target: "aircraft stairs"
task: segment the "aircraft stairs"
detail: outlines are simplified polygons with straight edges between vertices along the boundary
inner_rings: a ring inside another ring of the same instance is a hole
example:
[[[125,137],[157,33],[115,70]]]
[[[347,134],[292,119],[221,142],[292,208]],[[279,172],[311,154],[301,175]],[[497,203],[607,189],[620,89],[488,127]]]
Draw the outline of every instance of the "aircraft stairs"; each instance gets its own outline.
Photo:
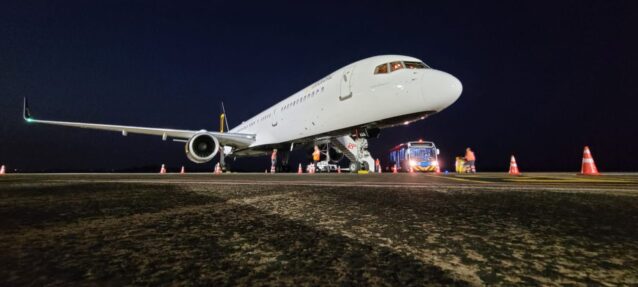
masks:
[[[368,143],[366,138],[360,138],[354,139],[350,136],[342,136],[340,137],[332,138],[331,141],[333,148],[337,149],[343,153],[345,157],[349,159],[351,163],[350,168],[351,170],[366,169],[366,170],[374,167],[374,160],[370,154],[368,150]]]

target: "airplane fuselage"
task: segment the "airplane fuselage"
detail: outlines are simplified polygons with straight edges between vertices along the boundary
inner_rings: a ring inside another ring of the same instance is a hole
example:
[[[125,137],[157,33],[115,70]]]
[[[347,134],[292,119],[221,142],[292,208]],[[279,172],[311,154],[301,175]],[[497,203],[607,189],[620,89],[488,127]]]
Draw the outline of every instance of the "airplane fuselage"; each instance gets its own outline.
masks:
[[[422,119],[431,114],[441,111],[459,98],[462,88],[460,81],[447,73],[429,68],[402,68],[384,73],[375,73],[375,68],[386,63],[399,62],[422,62],[418,59],[406,56],[388,55],[368,58],[348,65],[336,71],[281,101],[229,131],[231,132],[255,134],[255,142],[250,146],[254,147],[298,140],[364,126],[381,127]]]

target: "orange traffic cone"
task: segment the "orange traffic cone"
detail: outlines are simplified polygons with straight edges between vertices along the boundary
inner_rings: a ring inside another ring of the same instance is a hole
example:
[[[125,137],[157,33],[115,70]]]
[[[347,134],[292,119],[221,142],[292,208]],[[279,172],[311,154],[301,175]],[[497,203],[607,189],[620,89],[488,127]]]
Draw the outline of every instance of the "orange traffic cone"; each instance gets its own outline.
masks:
[[[512,175],[521,175],[520,171],[519,170],[514,156],[512,154],[510,162],[509,174]]]
[[[582,161],[581,172],[582,175],[601,175],[598,171],[591,153],[588,146],[585,146],[584,148]]]
[[[218,163],[215,165],[214,174],[220,174],[222,173],[221,168],[219,163]]]
[[[185,174],[185,170],[184,166],[182,166],[180,172],[180,174]]]
[[[276,171],[275,165],[271,165],[271,170],[270,171],[271,173],[275,173]]]
[[[397,169],[397,165],[395,163],[392,168],[392,173],[394,174],[398,173]]]
[[[5,167],[3,164],[0,168],[0,175],[4,175],[5,173]]]
[[[298,165],[297,175],[298,174],[303,174],[303,171],[301,163]]]
[[[340,174],[341,173],[341,169],[340,166],[337,166],[337,173]]]
[[[166,173],[166,169],[164,164],[163,165],[162,163],[161,168],[159,173],[161,174],[165,174]]]

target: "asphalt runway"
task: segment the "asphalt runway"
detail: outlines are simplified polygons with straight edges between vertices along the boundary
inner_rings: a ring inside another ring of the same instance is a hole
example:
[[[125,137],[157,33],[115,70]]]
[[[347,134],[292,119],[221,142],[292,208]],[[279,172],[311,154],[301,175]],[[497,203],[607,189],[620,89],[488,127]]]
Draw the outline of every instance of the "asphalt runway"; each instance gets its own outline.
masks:
[[[474,175],[384,174],[347,174],[185,174],[8,174],[0,178],[0,285],[287,285],[524,285],[638,285],[638,174],[609,174],[594,177],[563,173],[530,173],[515,177],[500,173],[481,173]]]

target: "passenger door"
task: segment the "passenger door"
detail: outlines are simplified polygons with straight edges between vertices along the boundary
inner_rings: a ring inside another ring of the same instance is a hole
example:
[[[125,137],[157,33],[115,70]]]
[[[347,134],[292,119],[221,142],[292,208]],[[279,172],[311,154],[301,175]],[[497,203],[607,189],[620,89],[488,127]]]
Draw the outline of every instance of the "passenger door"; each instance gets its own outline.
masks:
[[[346,100],[352,97],[352,75],[354,67],[354,65],[352,65],[345,68],[344,68],[341,80],[339,100],[342,101]]]
[[[277,107],[273,108],[273,109],[271,117],[272,115],[271,123],[272,121],[272,126],[275,127],[276,127],[278,123],[276,113]]]

